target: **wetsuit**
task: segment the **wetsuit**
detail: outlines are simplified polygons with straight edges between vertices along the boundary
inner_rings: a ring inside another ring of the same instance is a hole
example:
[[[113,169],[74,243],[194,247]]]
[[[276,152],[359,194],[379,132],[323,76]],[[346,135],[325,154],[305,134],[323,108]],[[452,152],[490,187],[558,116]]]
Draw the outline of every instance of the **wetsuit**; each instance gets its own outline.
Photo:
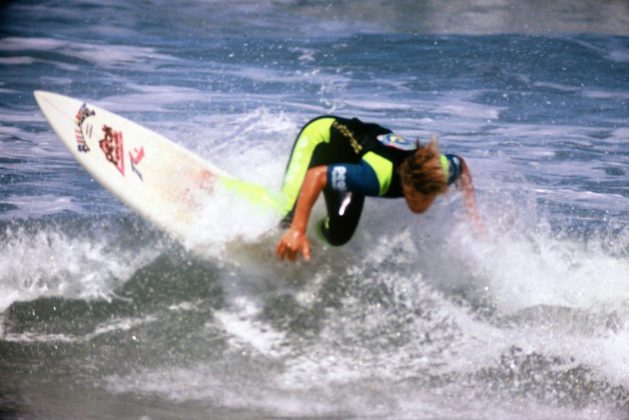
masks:
[[[322,165],[328,165],[327,184],[323,189],[328,215],[320,224],[321,233],[330,244],[336,246],[345,244],[350,240],[359,222],[365,196],[392,198],[403,197],[402,185],[398,170],[404,159],[414,154],[417,147],[416,142],[409,142],[402,137],[395,135],[388,129],[376,124],[363,122],[356,118],[348,119],[332,116],[322,116],[312,120],[304,126],[298,135],[293,147],[285,175],[282,190],[286,198],[286,216],[283,223],[286,227],[290,224],[301,187],[308,169]],[[461,159],[454,155],[441,155],[441,161],[449,184],[455,182],[461,171]]]

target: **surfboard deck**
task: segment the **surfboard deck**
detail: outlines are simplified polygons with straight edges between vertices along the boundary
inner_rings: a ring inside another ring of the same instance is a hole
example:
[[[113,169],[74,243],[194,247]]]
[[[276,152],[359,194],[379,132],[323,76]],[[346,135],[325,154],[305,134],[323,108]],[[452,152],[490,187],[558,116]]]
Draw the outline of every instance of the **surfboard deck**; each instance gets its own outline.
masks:
[[[102,108],[67,96],[45,91],[35,91],[34,95],[40,108],[53,129],[75,158],[92,177],[121,201],[150,222],[182,240],[189,236],[196,221],[203,216],[203,206],[221,188],[244,198],[247,202],[281,214],[282,202],[280,195],[263,187],[237,179],[188,150],[163,136],[143,126]]]

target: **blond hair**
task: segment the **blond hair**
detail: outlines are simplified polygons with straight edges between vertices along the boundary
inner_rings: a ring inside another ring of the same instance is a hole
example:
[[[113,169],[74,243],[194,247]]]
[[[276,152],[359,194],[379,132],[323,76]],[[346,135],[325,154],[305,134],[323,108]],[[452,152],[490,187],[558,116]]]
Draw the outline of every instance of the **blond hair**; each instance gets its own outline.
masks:
[[[440,159],[441,155],[435,138],[433,137],[428,145],[424,145],[417,149],[415,153],[404,160],[400,167],[399,172],[403,185],[411,187],[421,194],[430,195],[442,193],[446,191],[448,187],[445,175]]]

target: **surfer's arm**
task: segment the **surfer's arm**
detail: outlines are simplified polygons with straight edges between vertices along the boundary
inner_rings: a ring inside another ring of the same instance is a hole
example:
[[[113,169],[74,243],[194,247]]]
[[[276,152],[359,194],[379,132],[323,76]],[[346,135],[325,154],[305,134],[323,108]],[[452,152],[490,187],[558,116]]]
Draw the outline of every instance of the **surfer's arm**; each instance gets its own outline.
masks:
[[[465,161],[461,157],[461,174],[456,182],[457,187],[463,190],[465,198],[465,205],[469,216],[475,228],[482,232],[484,229],[484,224],[477,212],[475,204],[475,196],[471,173]]]
[[[276,252],[277,256],[282,260],[287,257],[290,261],[295,261],[299,252],[303,253],[304,260],[309,261],[311,257],[310,244],[306,233],[311,210],[322,190],[327,185],[327,166],[318,166],[308,170],[300,192],[292,222],[289,228],[284,234],[277,245]]]

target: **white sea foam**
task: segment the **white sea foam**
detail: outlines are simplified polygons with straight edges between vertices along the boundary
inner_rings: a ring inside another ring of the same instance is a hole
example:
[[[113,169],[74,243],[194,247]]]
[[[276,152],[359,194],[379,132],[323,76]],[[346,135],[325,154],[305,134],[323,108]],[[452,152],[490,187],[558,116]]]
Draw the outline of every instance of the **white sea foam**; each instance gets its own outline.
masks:
[[[447,121],[448,125],[455,123],[473,123],[477,120],[494,120],[499,118],[501,112],[506,108],[498,106],[493,106],[480,103],[475,100],[479,95],[483,95],[484,91],[471,89],[464,91],[456,91],[440,94],[440,96],[431,101],[428,109],[432,112],[449,116],[453,116],[464,121],[456,122]],[[443,116],[439,116],[442,121]]]
[[[474,238],[461,233],[456,237],[467,238],[462,247],[458,246],[468,257],[475,272],[487,281],[495,302],[502,312],[510,313],[526,308],[541,305],[548,305],[597,311],[620,309],[629,301],[629,291],[623,285],[629,276],[629,263],[621,258],[608,254],[595,238],[587,244],[570,239],[556,239],[544,225],[524,226],[519,222],[514,225],[512,219],[503,216],[492,220],[486,238]]]
[[[97,325],[93,331],[84,336],[79,338],[82,341],[88,341],[100,336],[116,332],[127,331],[140,326],[152,323],[157,321],[156,316],[147,316],[140,318],[116,318]],[[134,335],[132,339],[137,339]]]
[[[253,204],[246,198],[224,188],[218,187],[211,196],[205,199],[201,197],[202,207],[199,218],[190,227],[189,232],[186,236],[185,245],[192,250],[206,256],[220,257],[228,244],[235,241],[248,242],[255,242],[264,234],[275,227],[279,220],[279,215],[276,210],[260,205]]]
[[[345,104],[350,106],[359,110],[373,110],[384,111],[382,110],[391,111],[408,111],[413,109],[413,106],[407,102],[387,102],[382,100],[378,101],[368,100],[357,100],[349,100],[343,101]]]
[[[12,66],[19,65],[29,65],[33,64],[36,60],[34,58],[26,56],[15,56],[11,57],[6,57],[0,58],[0,65],[8,65]]]
[[[121,94],[105,98],[84,98],[87,102],[91,99],[96,103],[104,108],[116,113],[133,112],[138,112],[138,103],[142,103],[142,113],[148,114],[158,112],[161,114],[161,119],[163,119],[165,114],[173,111],[168,106],[197,101],[207,100],[208,93],[197,89],[171,85],[139,85],[134,83],[130,83],[125,86],[133,93]]]
[[[30,300],[45,296],[61,296],[71,298],[98,299],[109,299],[114,289],[127,281],[134,272],[153,258],[159,250],[151,247],[130,254],[109,249],[110,244],[107,238],[96,240],[70,236],[59,230],[51,227],[31,234],[21,228],[7,230],[0,246],[0,312],[4,311],[13,301]]]
[[[618,50],[614,50],[609,53],[609,58],[614,61],[623,63],[628,62],[629,62],[629,49],[616,49]]]
[[[142,318],[120,318],[108,321],[101,324],[97,325],[93,331],[84,335],[62,334],[48,334],[36,332],[4,333],[0,328],[0,336],[3,341],[25,343],[83,343],[104,335],[118,332],[127,331],[145,324],[149,324],[156,321],[156,317],[149,316]]]
[[[579,86],[567,85],[559,83],[549,82],[533,82],[533,86],[539,87],[548,88],[565,92],[573,92],[578,91],[583,89],[583,86]]]
[[[174,57],[157,52],[153,48],[122,45],[91,44],[86,42],[79,42],[49,38],[25,37],[7,37],[0,40],[0,50],[9,52],[27,50],[51,52],[59,53],[69,57],[81,59],[104,68],[124,66],[132,66],[136,64],[146,65],[161,60],[175,61]]]
[[[214,314],[216,318],[224,328],[227,335],[230,347],[236,350],[240,349],[248,351],[253,351],[268,357],[280,357],[285,353],[287,341],[284,333],[276,330],[260,321],[254,318],[259,314],[257,310],[252,312],[250,308],[245,308],[236,313],[225,311],[218,311]],[[242,302],[242,298],[238,300]]]
[[[629,100],[629,92],[608,91],[604,90],[584,89],[582,95],[589,98],[600,99],[604,99],[608,100],[610,99]]]
[[[5,211],[0,214],[0,220],[16,220],[26,218],[38,217],[57,214],[66,211],[77,213],[82,213],[82,207],[73,201],[73,197],[54,195],[39,195],[29,196],[25,195],[19,196],[11,196],[3,197],[2,202],[15,206],[15,209]]]

